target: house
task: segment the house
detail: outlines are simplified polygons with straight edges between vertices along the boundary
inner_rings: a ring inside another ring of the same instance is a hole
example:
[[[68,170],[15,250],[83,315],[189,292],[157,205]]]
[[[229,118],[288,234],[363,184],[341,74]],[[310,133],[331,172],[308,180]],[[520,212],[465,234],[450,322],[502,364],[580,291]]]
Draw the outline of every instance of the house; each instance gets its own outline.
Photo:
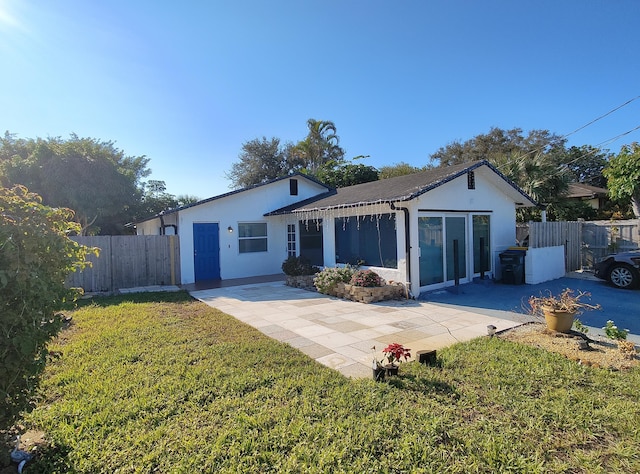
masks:
[[[589,185],[582,183],[570,183],[566,195],[567,198],[573,200],[586,202],[592,208],[597,210],[602,208],[608,196],[608,191],[607,189]]]
[[[467,282],[480,275],[493,276],[499,268],[499,253],[516,243],[515,208],[535,206],[536,202],[488,162],[483,160],[337,189],[333,189],[305,175],[296,174],[201,201],[192,205],[166,212],[137,224],[137,234],[175,233],[180,234],[181,272],[184,284],[213,279],[228,279],[281,273],[281,263],[289,256],[305,256],[315,264],[328,267],[347,264],[357,264],[374,270],[386,279],[406,283],[414,296],[423,291]]]

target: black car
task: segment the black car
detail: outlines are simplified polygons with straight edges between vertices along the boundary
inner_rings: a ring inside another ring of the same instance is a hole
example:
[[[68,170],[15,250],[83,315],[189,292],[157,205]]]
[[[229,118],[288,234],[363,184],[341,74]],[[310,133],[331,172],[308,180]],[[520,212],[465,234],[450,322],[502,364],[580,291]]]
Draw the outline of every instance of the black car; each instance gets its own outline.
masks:
[[[607,256],[598,261],[595,265],[595,276],[603,280],[607,280],[616,287],[625,289],[637,287],[640,282],[640,250],[620,253]]]

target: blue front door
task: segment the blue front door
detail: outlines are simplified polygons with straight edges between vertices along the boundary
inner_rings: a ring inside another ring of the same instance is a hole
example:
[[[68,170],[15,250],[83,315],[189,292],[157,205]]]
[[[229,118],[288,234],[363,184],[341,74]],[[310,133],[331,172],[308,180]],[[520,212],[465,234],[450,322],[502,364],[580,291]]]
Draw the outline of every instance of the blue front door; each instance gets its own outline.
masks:
[[[194,253],[194,264],[195,282],[199,281],[220,279],[220,261],[219,238],[219,227],[217,223],[193,223]]]

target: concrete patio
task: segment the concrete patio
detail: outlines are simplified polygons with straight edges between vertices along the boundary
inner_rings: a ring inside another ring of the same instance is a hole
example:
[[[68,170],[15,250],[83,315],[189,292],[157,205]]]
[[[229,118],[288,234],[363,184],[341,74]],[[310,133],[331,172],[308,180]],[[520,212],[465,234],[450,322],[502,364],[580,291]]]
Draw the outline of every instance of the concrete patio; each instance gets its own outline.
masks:
[[[372,346],[376,347],[378,359],[382,358],[381,350],[389,343],[400,343],[411,349],[412,355],[421,350],[439,349],[460,342],[487,335],[487,325],[495,325],[498,331],[521,325],[529,319],[526,315],[508,311],[478,312],[472,308],[411,300],[391,301],[369,304],[357,303],[286,286],[282,281],[189,291],[192,296],[256,328],[266,335],[293,346],[319,362],[350,377],[372,377]]]

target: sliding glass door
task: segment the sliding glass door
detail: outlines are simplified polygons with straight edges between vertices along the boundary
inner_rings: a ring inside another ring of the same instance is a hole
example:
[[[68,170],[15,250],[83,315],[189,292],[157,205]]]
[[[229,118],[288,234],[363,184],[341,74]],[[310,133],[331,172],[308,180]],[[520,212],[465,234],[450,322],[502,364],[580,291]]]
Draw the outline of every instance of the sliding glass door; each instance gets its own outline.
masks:
[[[418,217],[419,245],[420,253],[419,262],[421,287],[451,282],[457,280],[465,280],[467,276],[467,216],[435,215],[433,216],[422,216]]]

